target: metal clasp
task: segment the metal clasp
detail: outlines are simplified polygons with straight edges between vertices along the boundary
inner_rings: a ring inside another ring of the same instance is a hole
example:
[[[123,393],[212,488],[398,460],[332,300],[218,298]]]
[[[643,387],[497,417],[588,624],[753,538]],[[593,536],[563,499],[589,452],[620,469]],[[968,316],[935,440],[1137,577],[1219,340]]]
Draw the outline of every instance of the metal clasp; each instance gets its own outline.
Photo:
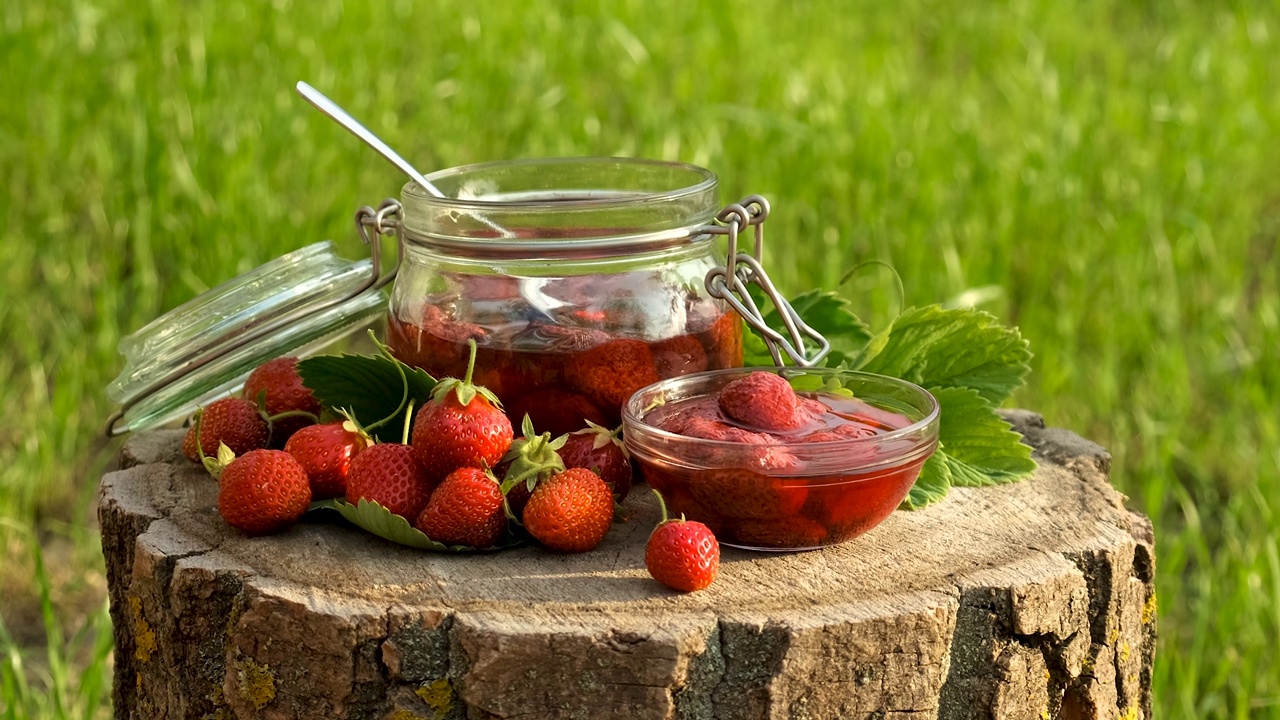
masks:
[[[394,279],[397,273],[403,253],[400,244],[401,240],[399,235],[401,212],[402,207],[398,201],[390,197],[383,201],[376,210],[369,206],[363,206],[355,212],[355,222],[359,236],[364,244],[369,246],[372,265],[372,283],[361,290],[378,290]],[[384,276],[381,271],[381,245],[378,240],[382,236],[394,236],[397,241],[397,257],[395,266]]]
[[[715,218],[719,224],[702,228],[706,233],[728,235],[727,261],[725,265],[714,268],[706,274],[705,285],[711,296],[727,301],[755,331],[763,337],[776,365],[784,366],[783,353],[800,368],[816,366],[831,351],[830,343],[823,335],[806,324],[769,278],[762,265],[763,247],[763,225],[769,214],[769,203],[762,195],[752,195],[722,209]],[[753,284],[760,288],[776,309],[787,331],[787,337],[765,323],[764,314],[750,294],[749,286]],[[754,253],[739,252],[738,241],[741,230],[749,226],[754,229]]]

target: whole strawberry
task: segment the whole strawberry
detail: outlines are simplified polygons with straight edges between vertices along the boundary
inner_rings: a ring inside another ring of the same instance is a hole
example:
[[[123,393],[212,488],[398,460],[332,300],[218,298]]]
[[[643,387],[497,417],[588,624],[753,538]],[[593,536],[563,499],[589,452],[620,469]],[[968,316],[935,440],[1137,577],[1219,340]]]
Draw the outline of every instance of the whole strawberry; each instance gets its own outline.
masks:
[[[394,513],[412,521],[424,508],[436,485],[417,460],[412,448],[408,445],[396,443],[379,443],[370,446],[356,454],[349,465],[346,482],[346,501],[354,506],[362,499],[376,502]]]
[[[222,398],[197,411],[194,421],[185,436],[182,449],[185,456],[194,462],[200,462],[201,450],[206,457],[216,457],[220,444],[226,444],[236,456],[268,446],[270,432],[269,423],[263,416],[256,404],[239,398]],[[200,438],[197,444],[197,432]]]
[[[720,555],[719,543],[710,529],[700,522],[669,518],[665,504],[660,493],[655,490],[662,513],[662,518],[647,542],[645,553],[645,564],[651,576],[668,587],[683,592],[692,592],[706,588],[713,582],[718,570]]]
[[[564,552],[586,552],[599,545],[612,525],[614,505],[610,489],[597,474],[582,468],[572,468],[539,483],[525,506],[522,519],[528,533],[549,549]]]
[[[509,448],[513,439],[513,429],[496,396],[485,388],[471,383],[475,363],[476,347],[474,340],[469,340],[471,354],[464,380],[448,378],[438,383],[434,389],[432,399],[418,410],[413,427],[412,444],[415,454],[430,478],[439,480],[460,467],[488,468],[497,464]]]
[[[311,501],[311,491],[305,470],[290,454],[278,450],[257,449],[237,457],[222,468],[219,475],[218,510],[228,524],[247,535],[254,536],[272,533],[288,528],[297,522],[306,511]]]
[[[621,503],[629,493],[632,484],[633,472],[629,454],[619,437],[620,427],[612,431],[594,423],[590,423],[588,428],[568,435],[558,452],[567,468],[585,468],[597,473],[610,489],[616,502]]]
[[[801,401],[787,381],[779,375],[764,371],[756,371],[726,384],[719,392],[718,403],[722,412],[733,420],[756,429],[772,431],[786,431],[798,429],[808,417],[801,411]]]
[[[309,479],[314,500],[346,496],[347,477],[352,459],[367,446],[367,438],[347,423],[337,422],[307,426],[295,432],[286,443],[284,449],[302,465]]]
[[[242,393],[243,398],[256,404],[260,397],[264,398],[263,406],[272,423],[272,445],[281,448],[292,434],[303,427],[314,424],[322,409],[311,390],[305,386],[297,370],[298,358],[290,356],[273,359],[257,367],[246,379]]]
[[[463,545],[478,548],[492,547],[499,541],[506,530],[507,520],[504,510],[503,495],[496,479],[486,470],[464,466],[454,471],[444,478],[415,522],[415,526],[433,540],[449,545]]]

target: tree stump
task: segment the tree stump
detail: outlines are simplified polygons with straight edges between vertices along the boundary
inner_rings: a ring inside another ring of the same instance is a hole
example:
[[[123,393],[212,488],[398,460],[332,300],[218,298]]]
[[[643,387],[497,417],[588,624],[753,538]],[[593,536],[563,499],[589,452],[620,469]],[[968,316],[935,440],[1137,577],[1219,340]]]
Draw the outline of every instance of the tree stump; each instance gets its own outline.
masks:
[[[760,555],[725,548],[719,577],[709,590],[686,595],[669,592],[646,575],[642,549],[657,517],[656,503],[643,489],[625,503],[631,519],[614,527],[601,549],[582,555],[557,555],[532,547],[484,555],[441,555],[399,547],[335,520],[309,520],[280,535],[249,540],[227,527],[215,512],[216,483],[179,455],[180,432],[138,434],[121,450],[119,469],[103,477],[99,512],[115,628],[115,705],[117,718],[883,718],[1148,718],[1155,630],[1153,531],[1146,518],[1128,511],[1108,480],[1111,459],[1104,449],[1065,430],[1045,427],[1039,415],[1017,410],[1006,414],[1036,449],[1041,466],[1034,478],[1013,486],[952,490],[946,501],[919,512],[898,512],[864,537],[820,552]]]

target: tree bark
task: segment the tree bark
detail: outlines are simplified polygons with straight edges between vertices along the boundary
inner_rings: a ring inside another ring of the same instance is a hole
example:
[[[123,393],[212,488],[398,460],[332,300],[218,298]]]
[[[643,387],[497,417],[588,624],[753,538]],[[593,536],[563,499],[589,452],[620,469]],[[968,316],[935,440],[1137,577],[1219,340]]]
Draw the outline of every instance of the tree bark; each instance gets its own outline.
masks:
[[[919,512],[897,512],[870,533],[845,545],[803,554],[754,554],[725,548],[719,577],[710,589],[686,595],[670,592],[646,576],[642,549],[658,513],[649,493],[635,492],[602,547],[584,555],[557,555],[531,547],[484,555],[441,555],[395,546],[334,519],[311,519],[278,536],[249,539],[228,528],[216,513],[216,482],[181,457],[179,431],[135,435],[120,452],[119,469],[103,477],[99,508],[115,629],[115,709],[120,720],[160,718],[718,718],[1149,718],[1155,617],[1153,537],[1149,520],[1128,510],[1109,482],[1110,458],[1104,449],[1022,410],[1008,416],[1035,448],[1041,467],[1032,479],[1011,486],[952,490],[945,501]]]

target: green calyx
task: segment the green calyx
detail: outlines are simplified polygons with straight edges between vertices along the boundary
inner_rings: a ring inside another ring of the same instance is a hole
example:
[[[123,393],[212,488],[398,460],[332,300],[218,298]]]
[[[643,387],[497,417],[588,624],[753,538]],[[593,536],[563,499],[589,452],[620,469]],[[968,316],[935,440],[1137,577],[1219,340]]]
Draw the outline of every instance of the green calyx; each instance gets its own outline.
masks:
[[[477,346],[474,339],[468,339],[470,355],[464,379],[450,378],[443,379],[438,382],[432,392],[433,401],[444,402],[450,392],[455,393],[460,404],[465,407],[478,395],[488,401],[495,407],[502,408],[500,400],[493,392],[483,386],[473,385],[472,380],[477,352]]]
[[[536,434],[530,420],[527,414],[522,423],[523,437],[515,440],[506,454],[500,459],[500,464],[509,464],[499,485],[504,496],[517,486],[523,484],[531,493],[538,482],[565,470],[566,466],[557,451],[563,447],[567,441],[567,435],[552,439],[549,433]]]

